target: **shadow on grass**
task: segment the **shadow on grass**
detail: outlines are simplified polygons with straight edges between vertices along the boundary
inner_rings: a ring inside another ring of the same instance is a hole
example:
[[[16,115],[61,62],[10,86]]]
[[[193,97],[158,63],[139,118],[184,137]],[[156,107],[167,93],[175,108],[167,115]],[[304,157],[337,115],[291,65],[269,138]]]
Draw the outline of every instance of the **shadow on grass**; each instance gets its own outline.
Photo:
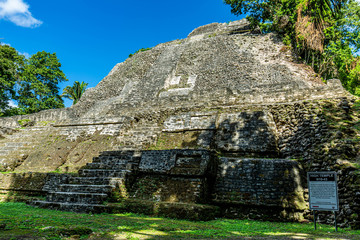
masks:
[[[346,229],[340,229],[340,233],[335,233],[333,227],[324,225],[319,226],[319,230],[315,232],[311,223],[289,223],[265,222],[246,220],[237,220],[221,219],[205,222],[198,222],[145,216],[133,214],[83,214],[34,208],[21,203],[0,203],[0,226],[4,226],[0,231],[0,239],[110,239],[204,239],[360,239],[360,231],[353,231]]]

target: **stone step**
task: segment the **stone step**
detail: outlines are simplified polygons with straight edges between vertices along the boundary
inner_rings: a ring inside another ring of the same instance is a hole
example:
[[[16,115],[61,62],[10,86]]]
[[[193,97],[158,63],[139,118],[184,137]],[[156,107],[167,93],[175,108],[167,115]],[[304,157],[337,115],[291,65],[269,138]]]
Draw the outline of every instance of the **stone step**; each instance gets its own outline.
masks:
[[[106,152],[102,152],[100,156],[127,156],[136,157],[140,157],[142,153],[141,151],[104,151]]]
[[[98,168],[103,168],[102,165],[108,165],[110,168],[114,166],[115,167],[119,167],[123,166],[125,167],[129,164],[138,164],[140,160],[140,158],[135,158],[131,160],[119,159],[111,159],[104,158],[100,159],[93,159],[93,162],[86,165],[89,166],[86,168],[95,168],[100,167]]]
[[[46,201],[51,202],[73,203],[92,204],[99,204],[103,203],[108,196],[107,194],[103,193],[93,193],[73,192],[49,192],[46,197]]]
[[[5,145],[5,147],[22,147],[28,144],[28,142],[6,142]]]
[[[131,146],[135,145],[135,140],[134,142],[130,141],[132,142],[128,141],[120,141],[119,143],[125,146]]]
[[[129,151],[142,149],[142,146],[134,146],[131,145],[127,146],[119,146],[118,149],[122,151]]]
[[[125,137],[123,138],[132,137],[152,137],[157,136],[157,134],[153,132],[149,131],[145,129],[144,130],[138,131],[131,131],[121,134],[119,134],[119,135],[120,138]]]
[[[9,146],[11,147],[6,146],[1,149],[4,151],[13,151],[18,149],[20,147]]]
[[[19,157],[17,156],[23,155],[27,153],[28,149],[19,149],[15,150],[0,150],[0,156],[6,156],[11,157],[9,156],[14,156]]]
[[[41,142],[40,140],[44,138],[43,137],[38,135],[31,135],[26,137],[22,136],[19,136],[10,138],[6,138],[7,142],[15,142],[13,143],[18,142],[27,141],[28,143],[26,144],[31,145],[37,144]]]
[[[34,135],[32,134],[26,134],[22,132],[23,133],[15,133],[11,135],[6,136],[6,138],[10,139],[14,139],[25,138],[31,137]]]
[[[136,129],[143,129],[154,130],[155,131],[161,129],[161,127],[152,125],[148,125],[144,124],[145,125],[141,125]]]
[[[101,155],[97,157],[93,158],[99,160],[115,160],[113,161],[120,160],[131,160],[131,156],[129,155],[130,156],[122,155],[117,156],[115,155],[116,156],[108,155],[102,155],[105,153],[101,153]]]
[[[150,138],[154,138],[158,135],[150,133],[145,131],[146,132],[142,132],[142,131],[140,132],[136,132],[122,136],[121,135],[117,138],[121,139],[119,140],[124,139],[129,139],[138,138],[136,139],[143,138],[141,139]]]
[[[156,125],[147,123],[138,123],[138,125],[134,128],[160,128]]]
[[[26,147],[21,147],[23,148],[9,149],[2,149],[9,152],[7,153],[11,155],[16,155],[25,154],[29,152],[29,151],[33,149],[34,148]]]
[[[154,132],[160,131],[160,128],[156,128],[156,129],[154,128],[141,127],[131,130],[130,131],[138,133],[147,135],[154,134],[156,133]]]
[[[120,140],[130,140],[135,138],[139,139],[140,138],[152,138],[157,136],[158,135],[145,131],[142,131],[138,132],[129,132],[125,134],[119,134],[117,138]]]
[[[133,164],[126,162],[128,161],[118,162],[114,162],[108,161],[110,162],[97,162],[87,163],[84,169],[114,169],[112,170],[119,169],[117,170],[126,169],[131,169],[131,165]]]
[[[118,183],[122,183],[124,180],[124,178],[120,178],[98,177],[74,177],[69,179],[69,183],[71,184],[88,185],[110,185],[114,186]]]
[[[3,146],[5,147],[1,147],[0,150],[9,151],[24,151],[29,150],[35,148],[31,146],[12,147]]]
[[[91,193],[109,193],[114,187],[110,185],[88,185],[70,184],[62,184],[60,185],[59,186],[59,191],[62,192],[72,192]]]
[[[133,157],[131,156],[119,156],[121,157],[113,156],[102,156],[98,157],[95,157],[93,158],[93,162],[96,163],[102,162],[103,163],[107,162],[111,163],[112,162],[121,164],[122,163],[127,163],[132,161],[133,159]]]
[[[0,156],[4,156],[9,154],[11,152],[8,150],[0,150]]]
[[[142,145],[156,141],[156,138],[152,139],[145,138],[147,139],[141,138],[142,139],[138,138],[132,138],[131,140],[127,140],[121,139],[119,141],[120,144],[125,145],[140,145],[138,146]]]
[[[19,132],[24,132],[33,131],[31,132],[36,131],[43,131],[49,128],[50,127],[42,127],[38,126],[34,126],[32,127],[22,128],[18,129],[21,131]]]
[[[140,162],[141,156],[134,153],[133,155],[124,155],[118,156],[106,155],[102,155],[98,157],[94,157],[92,162],[95,163],[101,163],[110,164],[114,163],[117,164],[129,163],[136,164]],[[103,152],[102,154],[104,154]]]
[[[35,201],[31,203],[31,205],[37,207],[50,209],[64,211],[68,211],[84,213],[101,213],[106,212],[107,206],[100,204],[93,204],[73,203],[52,202],[44,201]]]
[[[120,138],[122,136],[127,136],[136,135],[134,136],[141,135],[146,136],[155,135],[153,131],[150,129],[144,128],[142,129],[133,129],[126,132],[122,133],[119,134]]]
[[[130,173],[130,171],[128,170],[120,170],[102,169],[82,169],[78,172],[80,177],[114,177],[125,178],[128,173]]]

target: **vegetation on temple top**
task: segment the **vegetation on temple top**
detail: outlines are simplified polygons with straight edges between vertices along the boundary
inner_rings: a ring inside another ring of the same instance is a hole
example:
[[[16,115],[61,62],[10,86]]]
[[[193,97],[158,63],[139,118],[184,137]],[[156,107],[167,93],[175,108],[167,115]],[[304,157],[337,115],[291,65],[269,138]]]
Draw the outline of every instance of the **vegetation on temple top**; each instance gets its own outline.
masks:
[[[260,26],[263,32],[275,31],[282,35],[284,43],[291,46],[293,52],[304,62],[312,66],[314,69],[324,80],[334,78],[339,78],[345,88],[353,94],[360,96],[360,58],[358,54],[360,47],[360,4],[355,0],[249,0],[224,0],[225,3],[230,5],[232,13],[237,15],[246,14],[253,27]]]
[[[153,49],[151,48],[142,48],[138,50],[134,53],[133,54],[129,54],[129,57],[131,57],[140,52],[142,52],[147,51]]]

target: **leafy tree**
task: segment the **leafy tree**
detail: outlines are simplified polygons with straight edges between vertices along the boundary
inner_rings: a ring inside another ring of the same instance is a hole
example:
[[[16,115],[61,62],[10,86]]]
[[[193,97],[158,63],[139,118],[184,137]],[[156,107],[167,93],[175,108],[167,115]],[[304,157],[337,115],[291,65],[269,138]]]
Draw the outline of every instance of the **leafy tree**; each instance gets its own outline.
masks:
[[[26,114],[36,112],[47,109],[51,109],[64,107],[64,103],[59,93],[58,83],[65,81],[67,81],[65,74],[60,69],[61,65],[55,53],[50,53],[43,51],[33,55],[27,60],[21,76],[21,81],[19,82],[17,99],[19,104],[19,108]]]
[[[74,86],[67,86],[63,91],[62,97],[68,98],[72,100],[73,100],[73,105],[74,105],[78,102],[85,91],[87,86],[88,86],[88,83],[75,81],[73,85]]]
[[[13,47],[6,45],[0,45],[0,116],[5,114],[5,112],[9,110],[9,101],[15,96],[15,92],[14,88],[15,84],[19,77],[19,73],[23,67],[24,61],[24,56],[20,55]]]
[[[360,48],[360,6],[358,2],[354,0],[224,0],[225,3],[230,5],[232,13],[237,15],[246,14],[253,27],[260,26],[265,32],[270,31],[276,31],[282,35],[284,43],[292,46],[292,50],[305,62],[312,66],[316,72],[322,76],[324,80],[335,77],[340,78],[343,84],[351,93],[360,95],[360,59],[355,54]]]

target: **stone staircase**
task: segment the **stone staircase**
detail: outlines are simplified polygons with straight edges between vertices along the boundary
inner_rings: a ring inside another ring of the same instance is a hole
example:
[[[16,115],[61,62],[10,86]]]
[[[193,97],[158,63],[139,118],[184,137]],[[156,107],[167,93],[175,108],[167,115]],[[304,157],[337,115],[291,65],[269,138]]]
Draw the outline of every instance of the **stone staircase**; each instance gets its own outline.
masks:
[[[82,169],[78,170],[78,176],[74,176],[63,179],[59,183],[54,179],[48,179],[47,184],[49,185],[44,187],[48,191],[46,201],[36,201],[31,204],[35,206],[60,210],[80,212],[102,212],[106,211],[107,206],[103,204],[105,201],[109,201],[114,191],[120,191],[132,181],[132,171],[137,169],[140,159],[140,153],[136,151],[118,151],[114,152],[104,152],[98,157],[93,158],[93,162],[89,163]]]
[[[4,138],[0,139],[0,171],[12,171],[24,161],[28,155],[41,141],[47,134],[47,127],[28,127],[26,128],[18,129],[11,134],[5,135],[4,134]]]

